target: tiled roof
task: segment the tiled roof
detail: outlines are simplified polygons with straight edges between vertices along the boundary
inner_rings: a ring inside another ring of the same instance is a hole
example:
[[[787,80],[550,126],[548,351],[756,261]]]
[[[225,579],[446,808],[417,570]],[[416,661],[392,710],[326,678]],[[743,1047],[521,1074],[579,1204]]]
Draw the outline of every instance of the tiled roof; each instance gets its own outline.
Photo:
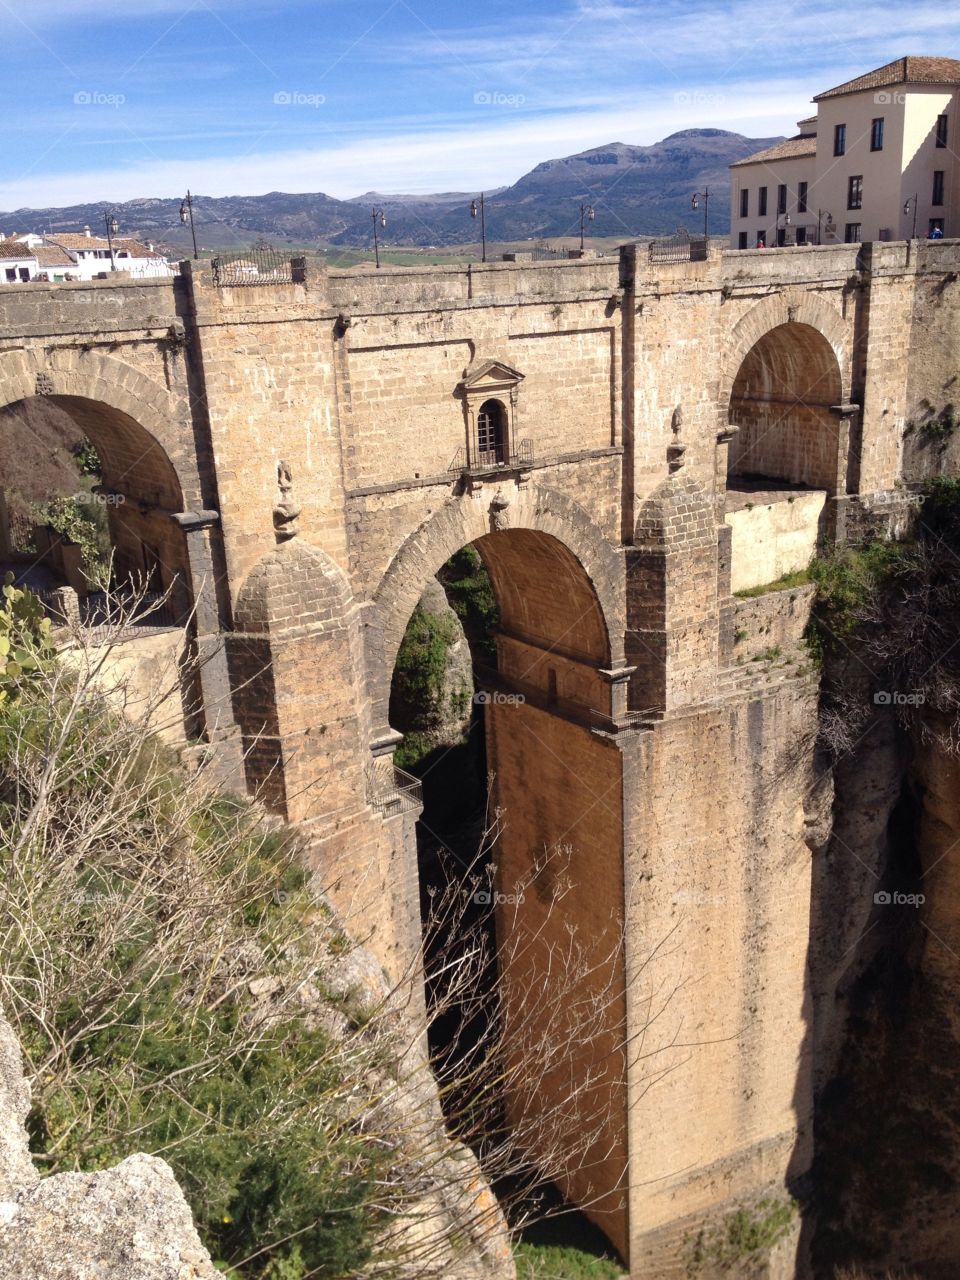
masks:
[[[27,259],[36,257],[35,251],[30,249],[26,244],[21,242],[6,239],[0,242],[0,258],[7,259]]]
[[[142,242],[129,238],[114,238],[114,249],[125,249],[133,257],[139,258],[160,259],[162,255]]]
[[[817,102],[827,98],[906,83],[947,85],[960,84],[960,60],[945,57],[925,56],[905,56],[815,96],[813,100]]]
[[[730,168],[752,164],[765,163],[807,156],[816,156],[816,135],[805,135],[791,138],[736,162]]]
[[[45,237],[46,244],[75,252],[86,250],[91,251],[108,251],[110,246],[107,238],[93,235],[88,237],[81,233],[55,233]],[[131,237],[113,236],[112,243],[115,252],[126,251],[132,258],[158,259],[163,256],[141,242]]]
[[[43,245],[38,247],[33,251],[41,268],[61,267],[71,267],[75,265],[74,261],[66,251],[58,246],[52,245]]]
[[[109,248],[106,238],[92,235],[88,236],[82,233],[62,233],[56,232],[44,237],[46,243],[60,246],[66,249],[79,250],[83,249],[92,250]]]

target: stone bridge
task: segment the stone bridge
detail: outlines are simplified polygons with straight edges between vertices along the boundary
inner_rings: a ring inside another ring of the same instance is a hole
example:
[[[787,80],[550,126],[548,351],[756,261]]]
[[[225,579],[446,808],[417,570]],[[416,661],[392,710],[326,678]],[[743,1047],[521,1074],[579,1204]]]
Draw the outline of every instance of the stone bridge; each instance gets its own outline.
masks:
[[[176,280],[10,285],[0,291],[0,404],[47,396],[72,416],[98,448],[107,490],[118,573],[149,572],[174,595],[201,662],[183,690],[185,732],[208,743],[220,769],[308,833],[312,855],[342,908],[396,977],[415,969],[420,933],[415,813],[395,786],[388,707],[393,664],[408,619],[430,577],[462,546],[475,545],[493,580],[501,617],[497,682],[525,696],[485,707],[488,759],[504,820],[496,871],[505,888],[546,848],[565,847],[571,886],[559,922],[535,896],[522,921],[550,932],[573,920],[616,992],[605,1039],[585,1045],[569,1076],[606,1080],[611,1102],[588,1166],[571,1172],[564,1190],[599,1222],[639,1276],[682,1275],[685,1236],[755,1195],[798,1187],[811,1157],[811,995],[807,984],[812,856],[804,811],[816,684],[797,647],[804,603],[778,595],[760,630],[787,636],[798,656],[771,680],[767,664],[737,663],[738,609],[767,607],[733,597],[730,583],[764,582],[801,549],[900,518],[911,474],[904,443],[908,418],[949,398],[957,324],[959,248],[945,241],[710,254],[706,261],[652,265],[643,247],[625,246],[618,259],[314,273],[300,261],[287,280],[217,286],[209,263],[187,263]]]

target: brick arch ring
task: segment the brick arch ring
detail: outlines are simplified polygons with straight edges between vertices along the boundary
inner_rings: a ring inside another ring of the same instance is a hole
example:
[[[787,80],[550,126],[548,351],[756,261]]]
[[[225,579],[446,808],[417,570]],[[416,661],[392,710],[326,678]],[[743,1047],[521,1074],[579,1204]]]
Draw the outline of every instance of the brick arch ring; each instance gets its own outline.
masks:
[[[364,626],[365,652],[376,721],[386,727],[393,667],[407,623],[427,583],[454,553],[492,531],[489,498],[493,492],[483,489],[483,501],[467,495],[451,500],[405,539],[384,574],[367,611]],[[620,667],[624,660],[625,588],[622,555],[605,537],[586,511],[564,494],[530,484],[515,492],[509,504],[498,512],[498,529],[535,530],[555,537],[577,559],[597,599],[609,641],[611,666]]]
[[[41,360],[31,351],[14,351],[0,354],[0,405],[4,406],[39,395],[57,397],[72,397],[101,404],[126,416],[145,432],[163,452],[179,483],[185,509],[202,505],[188,398],[170,393],[164,385],[155,381],[124,361],[95,353],[51,352],[48,360]]]
[[[723,364],[719,387],[718,410],[725,423],[735,380],[742,364],[752,348],[770,331],[788,324],[805,325],[819,332],[831,347],[839,367],[843,401],[849,400],[851,383],[852,338],[839,311],[819,296],[787,290],[761,300],[737,322],[724,346]]]

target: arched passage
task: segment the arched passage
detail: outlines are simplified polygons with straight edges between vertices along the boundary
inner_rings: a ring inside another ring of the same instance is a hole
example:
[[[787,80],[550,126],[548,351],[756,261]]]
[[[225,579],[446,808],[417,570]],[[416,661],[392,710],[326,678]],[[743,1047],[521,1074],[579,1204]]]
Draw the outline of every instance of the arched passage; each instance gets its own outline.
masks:
[[[623,763],[612,728],[610,666],[622,663],[622,634],[611,633],[609,622],[623,618],[611,568],[585,522],[564,525],[554,502],[527,497],[508,501],[498,492],[481,522],[473,522],[469,506],[456,543],[451,515],[442,512],[432,532],[446,531],[436,544],[450,554],[469,544],[481,558],[497,601],[494,665],[475,666],[478,709],[472,732],[484,743],[497,834],[468,885],[474,916],[485,913],[496,938],[498,1004],[511,1059],[504,1067],[505,1121],[534,1168],[584,1211],[625,1255],[627,1228],[623,1188],[626,1163],[626,1100],[623,1037],[625,998],[620,928],[623,914]],[[443,799],[456,795],[461,783],[449,770],[451,755],[433,752],[424,781],[425,808],[420,829],[420,883],[435,873],[432,860],[437,839],[459,854],[455,836],[434,818],[429,784],[443,769]],[[439,567],[433,561],[430,532],[419,530],[401,576],[382,583],[382,605],[403,585],[403,600],[413,599],[402,625]],[[520,523],[524,517],[553,523],[553,532]]]
[[[6,460],[4,487],[26,488],[32,500],[58,498],[101,511],[105,517],[113,561],[113,584],[136,584],[156,593],[170,592],[181,616],[189,609],[189,579],[185,535],[172,516],[184,510],[181,482],[165,450],[151,433],[127,413],[109,404],[78,395],[48,395],[29,397],[6,405],[0,412],[0,428]],[[43,433],[68,445],[70,423],[78,439],[93,445],[92,463],[78,469],[72,479],[62,467],[46,481],[43,468],[49,460],[50,438],[39,439]],[[53,551],[46,558],[64,572],[63,556]],[[83,580],[70,576],[70,584],[83,591]],[[24,485],[24,478],[37,482],[31,486]]]
[[[843,489],[845,460],[840,457],[841,419],[838,410],[843,398],[842,376],[836,355],[828,339],[811,324],[787,321],[767,331],[749,348],[735,375],[729,402],[729,422],[738,429],[729,449],[729,476],[734,477],[762,477],[778,479],[834,494]]]

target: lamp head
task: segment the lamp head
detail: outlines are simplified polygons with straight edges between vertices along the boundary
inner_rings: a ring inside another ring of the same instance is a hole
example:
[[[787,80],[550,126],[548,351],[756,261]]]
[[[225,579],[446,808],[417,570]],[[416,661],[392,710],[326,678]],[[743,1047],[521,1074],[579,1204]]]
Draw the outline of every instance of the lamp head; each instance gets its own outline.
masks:
[[[699,198],[698,194],[694,194],[691,199],[691,207],[693,210],[697,210],[699,206]]]

